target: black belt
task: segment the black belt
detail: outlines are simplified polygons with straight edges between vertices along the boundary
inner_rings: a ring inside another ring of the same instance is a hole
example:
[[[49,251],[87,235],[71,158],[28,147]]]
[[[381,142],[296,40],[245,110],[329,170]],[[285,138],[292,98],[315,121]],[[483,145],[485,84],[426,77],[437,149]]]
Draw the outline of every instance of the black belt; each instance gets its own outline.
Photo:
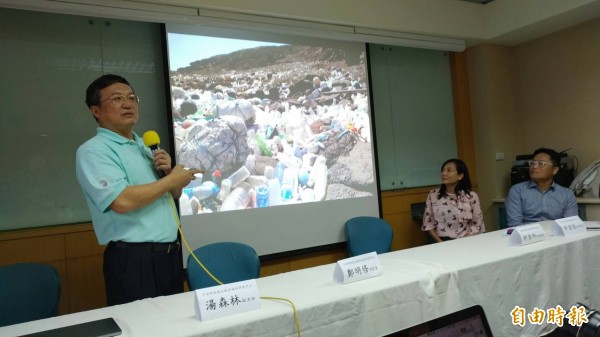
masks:
[[[169,254],[173,254],[178,252],[180,248],[180,243],[176,241],[171,243],[149,242],[145,242],[135,243],[119,241],[112,241],[108,244],[111,246],[122,249],[127,249],[143,251],[152,252],[164,253]]]

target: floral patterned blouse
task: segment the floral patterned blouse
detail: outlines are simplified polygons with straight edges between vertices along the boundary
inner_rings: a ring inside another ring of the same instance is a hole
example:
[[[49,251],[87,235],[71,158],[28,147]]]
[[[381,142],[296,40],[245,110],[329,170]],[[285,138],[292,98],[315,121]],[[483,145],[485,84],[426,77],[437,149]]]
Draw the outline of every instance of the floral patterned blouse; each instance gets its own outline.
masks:
[[[438,199],[439,188],[431,190],[427,198],[423,221],[422,230],[427,231],[435,228],[439,237],[454,238],[461,238],[467,235],[472,235],[485,232],[485,227],[478,197],[476,193],[472,191],[468,194],[462,192],[458,194],[447,193],[444,197]]]

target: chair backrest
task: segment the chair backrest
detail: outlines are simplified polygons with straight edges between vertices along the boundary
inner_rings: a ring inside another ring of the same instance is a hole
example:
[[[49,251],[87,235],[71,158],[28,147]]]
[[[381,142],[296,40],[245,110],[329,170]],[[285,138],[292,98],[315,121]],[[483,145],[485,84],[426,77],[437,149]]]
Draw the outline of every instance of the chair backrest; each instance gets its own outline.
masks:
[[[360,216],[349,219],[345,224],[345,229],[347,241],[348,253],[350,257],[368,253],[374,251],[378,254],[389,252],[391,248],[393,233],[391,226],[384,220],[376,217],[368,216]]]
[[[34,263],[19,263],[0,267],[0,326],[16,324],[56,316],[61,292],[61,282],[58,272],[50,265]]]
[[[256,252],[251,246],[242,243],[234,242],[217,242],[200,247],[194,250],[194,254],[207,269],[212,274],[224,284],[252,279],[258,278],[260,274],[260,261]],[[198,264],[192,255],[190,254],[187,261],[187,270],[189,286],[192,290],[218,285]]]

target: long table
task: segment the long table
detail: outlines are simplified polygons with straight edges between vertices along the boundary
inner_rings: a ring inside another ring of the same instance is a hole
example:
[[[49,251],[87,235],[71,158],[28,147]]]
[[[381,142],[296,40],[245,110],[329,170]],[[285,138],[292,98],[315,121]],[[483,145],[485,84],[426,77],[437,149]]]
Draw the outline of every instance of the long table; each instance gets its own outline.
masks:
[[[597,256],[600,249],[600,232],[592,231],[569,238],[548,235],[544,241],[520,247],[508,246],[508,236],[502,231],[495,231],[477,236],[378,255],[384,273],[378,277],[343,285],[333,282],[334,264],[300,270],[257,279],[260,296],[282,297],[293,301],[298,311],[302,336],[382,336],[409,326],[476,304],[482,305],[495,336],[538,336],[555,329],[555,325],[545,323],[540,325],[527,323],[523,327],[512,325],[510,312],[516,305],[530,312],[535,308],[546,310],[560,305],[568,311],[571,305],[578,301],[595,308],[600,307],[600,288],[595,285],[600,266]],[[269,337],[296,336],[293,313],[290,304],[281,301],[261,300],[261,309],[225,318],[202,322],[195,320],[193,292],[147,299],[135,302],[0,328],[0,336],[10,337],[113,316],[123,331],[123,336],[260,336]]]

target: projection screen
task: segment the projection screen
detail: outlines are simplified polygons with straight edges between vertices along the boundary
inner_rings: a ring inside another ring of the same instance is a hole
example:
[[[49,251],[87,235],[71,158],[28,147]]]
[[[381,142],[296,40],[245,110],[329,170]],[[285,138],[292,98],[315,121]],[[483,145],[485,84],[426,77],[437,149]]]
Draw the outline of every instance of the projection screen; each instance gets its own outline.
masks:
[[[262,256],[328,245],[345,241],[343,225],[351,217],[364,215],[379,216],[379,197],[377,184],[365,44],[242,30],[201,26],[167,24],[166,29],[176,164],[205,170],[185,190],[179,201],[182,230],[192,249],[212,242],[233,241],[249,244]],[[189,253],[184,249],[184,262]]]

